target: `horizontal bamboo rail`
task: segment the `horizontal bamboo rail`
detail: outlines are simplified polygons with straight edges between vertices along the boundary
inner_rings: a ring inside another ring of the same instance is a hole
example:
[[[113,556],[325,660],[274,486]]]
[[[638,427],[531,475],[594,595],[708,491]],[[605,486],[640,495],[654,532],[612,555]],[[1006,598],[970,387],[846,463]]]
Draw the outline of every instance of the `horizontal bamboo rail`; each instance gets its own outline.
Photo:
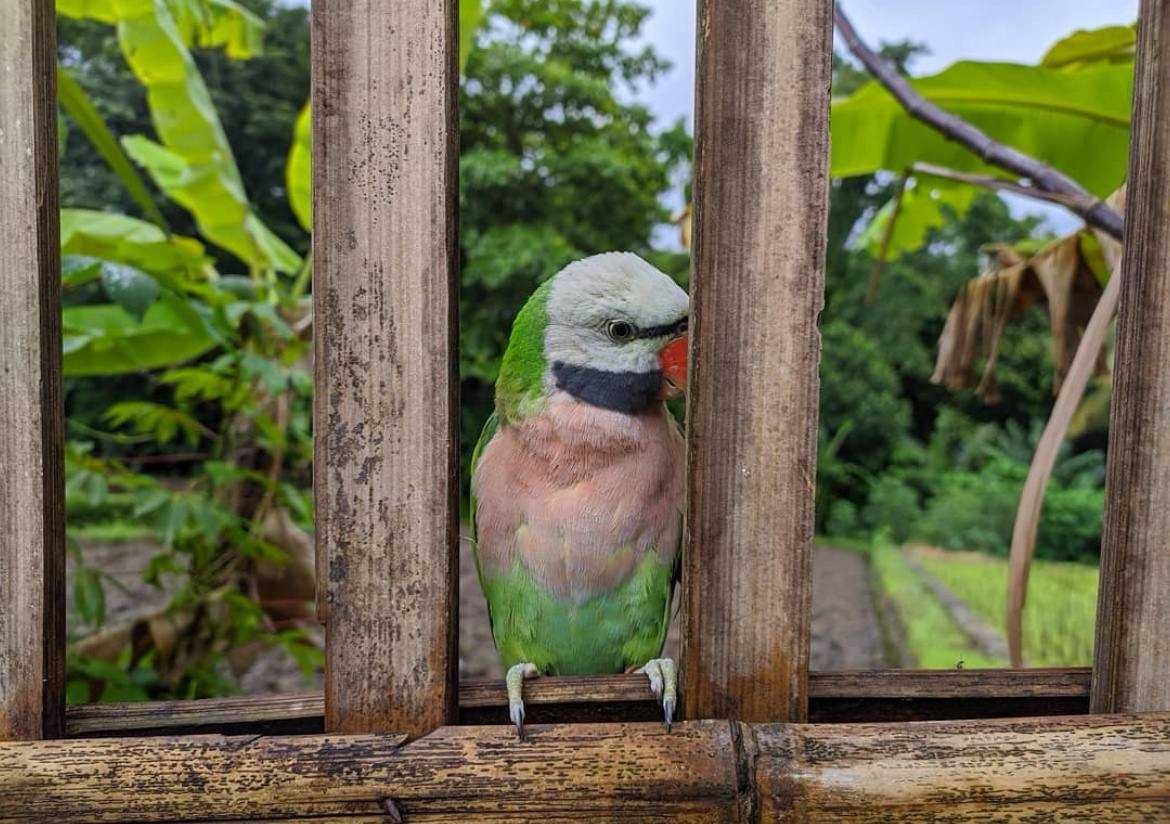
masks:
[[[816,723],[1031,716],[1081,714],[1088,710],[1090,669],[1066,669],[935,671],[900,670],[811,673],[809,684],[810,694],[809,719]],[[95,704],[68,708],[65,734],[72,737],[190,733],[322,733],[323,700],[320,692],[182,701]],[[651,721],[661,713],[644,677],[635,675],[566,678],[540,678],[525,685],[525,696],[530,718],[536,723],[583,721]],[[484,724],[505,722],[507,701],[502,681],[494,680],[469,680],[460,685],[460,723]]]
[[[250,819],[301,820],[473,820],[550,821],[573,817],[722,821],[866,821],[998,818],[1108,817],[1110,821],[1153,820],[1170,815],[1170,714],[877,725],[750,724],[725,721],[683,722],[668,734],[660,723],[532,726],[529,741],[518,741],[509,727],[445,727],[407,744],[402,735],[97,739],[0,744],[0,821],[205,821]]]

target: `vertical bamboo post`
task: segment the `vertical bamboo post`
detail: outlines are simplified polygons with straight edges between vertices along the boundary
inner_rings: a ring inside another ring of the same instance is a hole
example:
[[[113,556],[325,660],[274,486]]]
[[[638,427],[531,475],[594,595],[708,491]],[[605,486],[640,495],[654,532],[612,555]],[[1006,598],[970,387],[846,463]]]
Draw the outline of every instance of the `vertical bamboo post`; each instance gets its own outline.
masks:
[[[1170,711],[1170,42],[1170,0],[1143,0],[1139,17],[1126,222],[1108,458],[1107,493],[1091,704],[1094,712]]]
[[[0,739],[30,739],[60,736],[63,725],[64,677],[64,497],[62,468],[63,420],[60,365],[59,253],[55,63],[55,18],[53,0],[13,0],[0,27],[0,226]]]
[[[828,123],[832,9],[831,0],[699,0],[692,359],[688,413],[688,544],[684,558],[684,702],[687,718],[733,717],[746,721],[801,721],[807,713],[810,572],[818,401],[819,313],[822,307],[827,205]]]
[[[455,719],[457,710],[456,631],[458,508],[456,337],[457,29],[455,0],[315,0],[312,11],[315,219],[314,255],[315,373],[315,483],[320,610],[326,626],[326,728],[332,731],[425,733]]]

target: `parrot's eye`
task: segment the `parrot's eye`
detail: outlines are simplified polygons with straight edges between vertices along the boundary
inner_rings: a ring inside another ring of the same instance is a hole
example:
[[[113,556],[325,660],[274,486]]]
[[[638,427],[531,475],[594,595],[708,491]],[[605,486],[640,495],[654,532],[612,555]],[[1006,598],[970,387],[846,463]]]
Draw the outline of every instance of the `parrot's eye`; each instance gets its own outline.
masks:
[[[637,334],[637,330],[632,323],[624,321],[609,321],[606,326],[606,332],[610,339],[616,342],[623,343],[634,339]]]

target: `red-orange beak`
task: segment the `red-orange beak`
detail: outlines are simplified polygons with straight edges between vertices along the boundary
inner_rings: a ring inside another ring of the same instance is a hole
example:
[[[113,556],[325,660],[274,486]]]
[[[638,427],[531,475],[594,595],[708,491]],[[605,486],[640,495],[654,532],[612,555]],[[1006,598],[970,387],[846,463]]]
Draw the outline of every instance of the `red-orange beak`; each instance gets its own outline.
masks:
[[[670,397],[676,397],[685,392],[687,385],[688,339],[685,334],[672,340],[659,351],[659,358],[664,384],[664,394]]]

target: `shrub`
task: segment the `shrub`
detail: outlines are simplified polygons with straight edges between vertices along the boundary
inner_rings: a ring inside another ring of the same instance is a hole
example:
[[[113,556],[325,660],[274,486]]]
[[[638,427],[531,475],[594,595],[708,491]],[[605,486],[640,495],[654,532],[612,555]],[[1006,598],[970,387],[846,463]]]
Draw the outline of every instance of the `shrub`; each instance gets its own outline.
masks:
[[[844,538],[856,537],[861,533],[858,509],[855,504],[847,500],[839,500],[832,503],[825,526],[825,531],[829,537]]]
[[[921,516],[918,495],[914,489],[898,477],[888,474],[880,477],[872,487],[867,501],[861,515],[864,526],[875,532],[885,529],[894,541],[901,543],[910,538]]]

